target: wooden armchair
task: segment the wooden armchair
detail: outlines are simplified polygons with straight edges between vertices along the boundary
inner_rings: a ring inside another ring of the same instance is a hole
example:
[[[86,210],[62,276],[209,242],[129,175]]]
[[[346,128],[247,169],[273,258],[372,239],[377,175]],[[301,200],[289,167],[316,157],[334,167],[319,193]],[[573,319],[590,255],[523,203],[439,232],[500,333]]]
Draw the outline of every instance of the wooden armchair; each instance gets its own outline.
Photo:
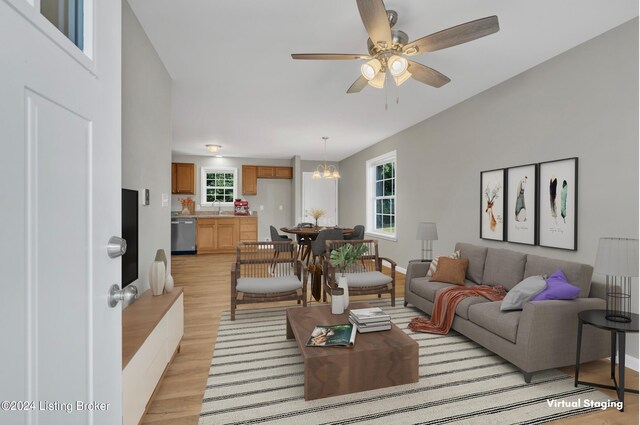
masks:
[[[395,293],[396,279],[395,274],[396,262],[390,259],[379,256],[377,240],[347,240],[339,241],[327,241],[326,258],[324,262],[324,268],[325,282],[323,288],[323,302],[327,300],[326,294],[331,292],[331,289],[337,287],[337,281],[341,272],[331,265],[329,259],[331,251],[347,244],[365,244],[369,250],[355,263],[350,266],[346,271],[345,275],[349,289],[349,296],[376,294],[380,297],[385,293],[389,293],[391,297],[391,306],[395,306]],[[389,262],[391,266],[391,276],[385,275],[382,271],[382,260]]]
[[[283,241],[279,242],[241,242],[236,248],[237,258],[231,269],[231,320],[235,320],[235,312],[238,304],[267,302],[290,300],[296,300],[306,306],[306,285],[308,272],[306,267],[296,256],[296,243],[292,241]]]

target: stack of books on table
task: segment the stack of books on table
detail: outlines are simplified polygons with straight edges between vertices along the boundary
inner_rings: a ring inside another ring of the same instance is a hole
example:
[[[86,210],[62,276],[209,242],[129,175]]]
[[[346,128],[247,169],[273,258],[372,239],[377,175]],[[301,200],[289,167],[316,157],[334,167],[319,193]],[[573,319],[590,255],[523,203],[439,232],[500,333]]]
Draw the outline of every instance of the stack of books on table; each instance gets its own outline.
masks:
[[[390,316],[378,307],[372,308],[356,309],[350,310],[349,320],[358,330],[361,333],[390,330],[391,326]]]

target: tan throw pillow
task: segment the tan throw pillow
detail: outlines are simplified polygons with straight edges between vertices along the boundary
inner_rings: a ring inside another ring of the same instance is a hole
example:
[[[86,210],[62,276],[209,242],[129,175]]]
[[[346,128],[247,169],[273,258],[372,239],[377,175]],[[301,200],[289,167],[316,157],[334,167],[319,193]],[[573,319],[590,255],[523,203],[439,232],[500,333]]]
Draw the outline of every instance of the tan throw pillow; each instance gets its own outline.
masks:
[[[460,259],[452,259],[445,257],[441,257],[435,273],[431,278],[432,281],[455,284],[460,285],[464,285],[466,272],[468,265],[468,258]]]
[[[429,269],[427,273],[427,277],[432,277],[435,272],[437,268],[439,260],[439,258],[441,258],[446,257],[444,258],[459,259],[460,257],[460,251],[455,251],[454,253],[448,256],[437,257],[435,258],[431,261]]]

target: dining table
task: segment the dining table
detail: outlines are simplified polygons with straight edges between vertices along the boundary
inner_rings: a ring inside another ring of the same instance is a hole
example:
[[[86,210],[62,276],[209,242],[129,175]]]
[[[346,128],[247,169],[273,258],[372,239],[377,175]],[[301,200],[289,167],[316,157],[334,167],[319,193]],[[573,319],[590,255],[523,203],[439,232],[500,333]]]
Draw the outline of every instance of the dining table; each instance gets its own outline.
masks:
[[[308,265],[311,257],[311,244],[317,237],[320,231],[327,229],[333,229],[338,227],[324,227],[320,226],[304,227],[297,226],[295,227],[281,227],[279,231],[290,234],[298,236],[297,237],[300,248],[299,253],[300,259]],[[313,269],[310,271],[312,278],[312,285],[311,296],[319,302],[320,296],[320,290],[321,286],[320,282],[321,276],[321,268],[314,265]],[[352,228],[338,228],[342,231],[343,235],[348,235],[354,232]]]

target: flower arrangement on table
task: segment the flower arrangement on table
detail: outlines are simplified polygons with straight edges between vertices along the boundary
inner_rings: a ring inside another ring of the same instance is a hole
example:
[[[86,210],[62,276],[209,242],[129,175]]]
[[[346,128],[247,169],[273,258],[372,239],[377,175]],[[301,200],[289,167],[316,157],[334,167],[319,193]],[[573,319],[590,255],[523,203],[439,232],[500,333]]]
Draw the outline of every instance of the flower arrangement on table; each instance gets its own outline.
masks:
[[[324,216],[327,213],[322,209],[318,209],[314,208],[309,211],[309,215],[315,219],[315,226],[318,227],[318,219]]]
[[[182,207],[182,209],[181,213],[185,215],[195,214],[195,201],[190,197],[186,197],[188,198],[180,198],[178,199]]]

